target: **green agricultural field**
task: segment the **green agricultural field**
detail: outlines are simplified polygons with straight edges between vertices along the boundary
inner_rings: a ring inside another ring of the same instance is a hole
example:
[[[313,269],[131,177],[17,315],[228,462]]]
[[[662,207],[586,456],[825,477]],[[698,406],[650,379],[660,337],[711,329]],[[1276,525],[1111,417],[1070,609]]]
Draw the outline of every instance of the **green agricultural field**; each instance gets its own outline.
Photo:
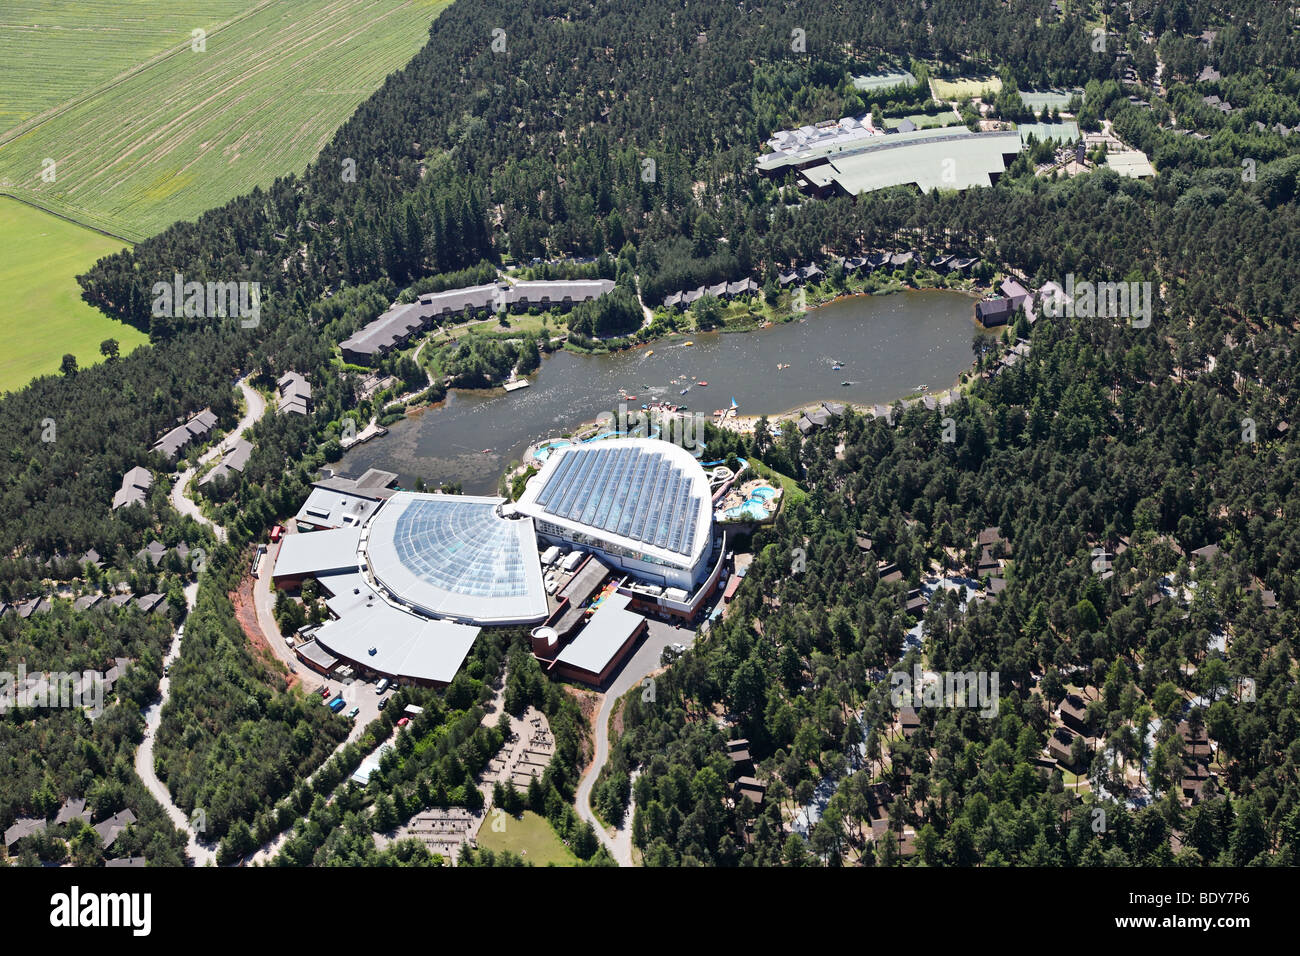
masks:
[[[451,0],[308,0],[262,4],[246,0],[247,13],[208,35],[203,53],[189,49],[190,26],[175,30],[180,50],[76,99],[40,122],[31,122],[0,146],[0,188],[58,213],[131,240],[139,240],[291,172],[301,171],[349,116],[394,71],[404,66],[425,42],[431,21]],[[89,34],[115,28],[117,21],[105,2],[75,6],[96,11],[85,23]],[[89,58],[77,43],[54,45],[70,60]],[[54,182],[43,181],[42,172],[44,158],[55,159]],[[1,103],[24,99],[21,89],[0,91]],[[5,74],[14,85],[33,85],[31,76]],[[203,3],[154,4],[199,9]],[[136,52],[148,55],[143,39]]]
[[[530,810],[525,810],[521,819],[506,816],[503,831],[494,831],[492,826],[493,814],[489,813],[477,834],[478,846],[497,852],[508,850],[522,856],[524,860],[540,867],[553,863],[562,866],[573,866],[579,862],[576,856],[557,836],[546,819]]]
[[[74,276],[103,256],[121,250],[122,243],[8,198],[0,198],[0,299],[6,306],[0,317],[0,331],[8,345],[0,355],[0,392],[22,387],[35,376],[58,371],[63,354],[74,353],[82,367],[101,360],[100,343],[109,337],[118,340],[123,355],[148,339],[146,335],[132,327],[115,321],[83,302]]]
[[[189,44],[194,28],[212,33],[230,20],[266,4],[269,0],[80,0],[56,3],[45,0],[6,0],[0,10],[0,142],[17,126],[102,86],[161,55]]]
[[[953,79],[932,79],[932,93],[938,100],[959,100],[965,97],[981,97],[986,99],[995,96],[1001,89],[1002,84],[999,77],[961,77]]]

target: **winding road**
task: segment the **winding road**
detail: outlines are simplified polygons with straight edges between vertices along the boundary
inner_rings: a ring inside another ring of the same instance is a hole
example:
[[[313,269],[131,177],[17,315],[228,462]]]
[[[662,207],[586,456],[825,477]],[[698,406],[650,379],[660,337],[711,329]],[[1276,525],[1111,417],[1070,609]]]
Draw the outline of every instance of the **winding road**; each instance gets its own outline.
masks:
[[[663,649],[674,643],[693,644],[695,632],[648,617],[649,630],[646,638],[605,691],[601,704],[594,718],[594,748],[593,759],[575,791],[575,807],[579,816],[592,824],[601,842],[620,866],[633,866],[631,838],[631,822],[634,808],[630,803],[622,826],[611,833],[595,816],[590,803],[591,792],[608,757],[609,745],[608,725],[615,703],[630,690],[661,669],[660,661]]]
[[[170,496],[171,506],[181,514],[190,516],[213,529],[219,541],[226,541],[226,530],[204,516],[196,503],[187,494],[188,485],[201,466],[228,452],[244,432],[263,416],[267,406],[265,399],[242,379],[236,383],[243,394],[246,406],[246,413],[233,430],[199,458],[195,464],[181,473],[173,486]]]
[[[154,757],[154,739],[161,722],[161,713],[170,691],[170,677],[164,674],[159,685],[159,698],[144,711],[146,728],[144,737],[135,754],[135,769],[145,786],[161,805],[175,826],[187,836],[187,854],[200,866],[215,865],[216,853],[215,845],[202,843],[183,811],[175,805],[167,788],[156,775]],[[164,665],[172,664],[180,655],[183,625],[174,633],[172,642],[163,660]],[[197,594],[197,583],[192,583],[184,589],[187,606],[192,608]]]
[[[165,675],[160,679],[158,699],[145,710],[145,736],[135,754],[135,769],[145,786],[161,805],[175,826],[187,836],[187,853],[199,866],[216,865],[216,845],[202,842],[186,814],[173,802],[170,792],[157,776],[154,755],[154,739],[161,722],[161,715],[170,693],[170,677]],[[179,513],[189,515],[212,528],[218,540],[226,541],[226,530],[203,516],[198,506],[187,494],[187,487],[199,466],[228,451],[242,434],[266,412],[267,402],[242,379],[236,383],[245,397],[246,412],[235,428],[199,459],[196,465],[181,473],[174,484],[170,497],[172,505]],[[164,665],[169,665],[180,656],[183,624],[174,633],[172,642],[164,658]],[[196,580],[184,589],[187,609],[193,610],[199,586]]]

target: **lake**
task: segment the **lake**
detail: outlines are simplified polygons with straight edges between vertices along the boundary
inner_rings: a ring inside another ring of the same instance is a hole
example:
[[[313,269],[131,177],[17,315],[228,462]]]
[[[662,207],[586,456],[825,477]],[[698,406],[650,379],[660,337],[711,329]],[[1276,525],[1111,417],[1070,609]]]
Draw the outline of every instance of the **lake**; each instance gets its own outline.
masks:
[[[741,415],[774,415],[824,400],[866,404],[887,403],[927,385],[932,392],[949,388],[972,363],[973,299],[955,292],[907,290],[896,294],[844,298],[809,311],[804,319],[746,333],[701,333],[686,347],[687,337],[655,342],[643,348],[604,355],[584,355],[558,350],[530,377],[531,387],[507,393],[501,390],[452,390],[441,406],[419,411],[392,425],[389,434],[350,450],[336,467],[345,473],[358,474],[371,466],[398,473],[402,487],[411,487],[418,475],[432,486],[459,480],[466,494],[494,494],[502,472],[536,440],[566,432],[618,405],[620,388],[637,397],[633,407],[650,400],[667,400],[709,414],[736,399]]]

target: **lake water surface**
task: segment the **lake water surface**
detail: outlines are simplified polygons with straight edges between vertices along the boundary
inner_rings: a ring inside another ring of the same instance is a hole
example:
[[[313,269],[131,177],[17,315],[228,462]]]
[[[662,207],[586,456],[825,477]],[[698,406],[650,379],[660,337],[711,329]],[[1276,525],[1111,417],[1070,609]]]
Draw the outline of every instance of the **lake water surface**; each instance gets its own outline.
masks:
[[[538,439],[563,433],[618,405],[620,388],[637,397],[632,408],[651,400],[667,400],[709,414],[736,399],[741,415],[776,414],[823,400],[870,404],[887,403],[927,385],[932,392],[949,387],[972,362],[972,298],[958,293],[910,290],[895,294],[844,298],[810,311],[803,320],[746,333],[693,335],[694,346],[684,346],[685,337],[657,342],[636,350],[589,356],[560,350],[544,360],[530,387],[507,394],[501,390],[453,390],[441,406],[418,412],[391,426],[389,434],[350,450],[336,467],[351,475],[373,466],[398,473],[403,487],[411,487],[418,475],[432,486],[458,480],[467,494],[494,494],[502,471]]]

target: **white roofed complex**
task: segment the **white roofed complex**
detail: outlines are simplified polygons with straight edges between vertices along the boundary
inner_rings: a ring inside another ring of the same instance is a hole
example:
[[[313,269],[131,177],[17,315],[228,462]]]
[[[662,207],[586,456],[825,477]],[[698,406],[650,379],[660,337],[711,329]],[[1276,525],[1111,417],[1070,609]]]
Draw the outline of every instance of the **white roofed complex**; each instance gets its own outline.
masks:
[[[601,554],[612,564],[655,583],[691,588],[708,559],[712,540],[712,509],[708,478],[699,462],[682,447],[655,438],[613,439],[562,448],[552,453],[539,474],[530,480],[517,505],[518,512],[536,519],[538,534],[553,544],[573,544]]]

